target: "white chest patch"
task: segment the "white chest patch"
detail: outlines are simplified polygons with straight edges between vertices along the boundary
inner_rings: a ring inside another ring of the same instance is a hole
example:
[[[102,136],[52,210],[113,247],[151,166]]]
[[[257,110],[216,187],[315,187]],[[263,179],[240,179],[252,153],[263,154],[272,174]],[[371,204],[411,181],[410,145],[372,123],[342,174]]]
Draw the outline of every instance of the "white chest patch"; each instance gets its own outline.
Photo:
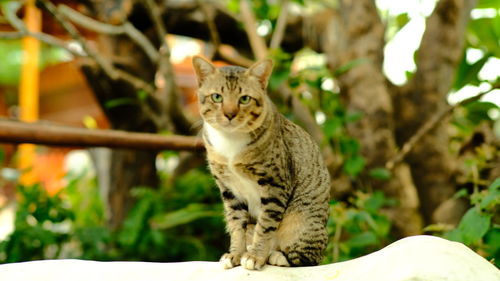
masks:
[[[207,123],[204,123],[204,129],[206,132],[208,139],[210,143],[213,147],[216,152],[221,155],[226,157],[230,161],[239,153],[243,150],[250,141],[250,138],[248,134],[236,133],[229,133],[220,131],[214,128]]]
[[[232,171],[232,176],[229,184],[230,188],[237,198],[247,203],[249,212],[252,217],[256,218],[260,215],[261,211],[261,197],[259,193],[259,187],[257,183],[248,179],[243,176],[239,175],[237,172],[230,168]]]
[[[231,175],[226,180],[228,186],[237,198],[241,200],[247,204],[251,216],[257,218],[261,212],[261,197],[259,193],[259,185],[255,182],[247,178],[234,169],[232,162],[235,156],[245,149],[245,148],[250,141],[248,134],[222,132],[205,123],[204,128],[208,140],[216,152],[228,159],[228,167]]]

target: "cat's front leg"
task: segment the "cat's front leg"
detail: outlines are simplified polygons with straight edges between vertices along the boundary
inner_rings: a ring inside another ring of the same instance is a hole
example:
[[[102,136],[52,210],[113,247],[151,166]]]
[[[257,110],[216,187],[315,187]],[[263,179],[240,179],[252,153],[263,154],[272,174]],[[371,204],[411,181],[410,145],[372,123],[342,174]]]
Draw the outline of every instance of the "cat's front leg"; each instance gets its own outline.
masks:
[[[239,265],[243,254],[246,250],[246,229],[248,222],[248,206],[244,203],[236,199],[230,190],[226,189],[221,191],[224,204],[225,213],[225,217],[227,224],[227,230],[230,235],[230,243],[229,252],[223,255],[220,260],[221,263],[225,269],[232,268]]]
[[[244,268],[252,270],[259,270],[265,265],[270,255],[275,238],[276,232],[282,219],[285,208],[285,204],[279,199],[275,197],[271,197],[267,198],[262,198],[261,203],[263,210],[259,216],[255,227],[253,240],[251,245],[241,259],[241,264]]]

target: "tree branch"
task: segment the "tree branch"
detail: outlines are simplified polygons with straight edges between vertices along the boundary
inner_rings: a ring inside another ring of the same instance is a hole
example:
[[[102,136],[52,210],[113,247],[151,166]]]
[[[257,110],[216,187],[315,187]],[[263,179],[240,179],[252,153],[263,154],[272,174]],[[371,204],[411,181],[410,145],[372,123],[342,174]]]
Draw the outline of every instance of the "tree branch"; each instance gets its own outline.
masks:
[[[276,27],[273,33],[270,44],[270,49],[275,49],[279,48],[283,39],[287,23],[287,19],[289,6],[289,0],[282,0],[280,4],[280,12],[277,20]]]
[[[145,150],[181,150],[200,151],[204,149],[201,139],[195,137],[174,135],[170,136],[163,136],[155,134],[141,133],[136,133],[114,130],[107,130],[87,129],[56,125],[51,125],[40,123],[27,123],[0,118],[0,142],[19,143],[30,143],[46,145],[78,147],[96,147],[125,148]]]
[[[265,58],[267,55],[267,49],[265,41],[262,37],[258,35],[256,29],[257,25],[256,20],[251,7],[251,3],[247,0],[240,0],[240,7],[242,19],[243,24],[251,46],[254,56],[259,60]]]
[[[448,107],[433,115],[428,121],[424,123],[412,137],[403,145],[401,150],[388,161],[386,162],[385,167],[390,170],[391,170],[399,163],[412,151],[415,146],[423,137],[434,129],[457,108],[473,102],[477,101],[487,94],[496,89],[500,89],[500,84],[495,84],[490,90],[480,93],[477,95],[464,100],[452,106],[448,106]]]
[[[231,64],[242,66],[247,68],[251,66],[254,62],[246,57],[240,54],[233,46],[224,44],[219,45],[218,53],[221,58]]]
[[[215,8],[212,6],[201,0],[197,0],[198,4],[200,7],[205,17],[206,22],[209,32],[210,36],[210,40],[213,45],[213,53],[208,56],[206,56],[210,59],[212,59],[219,51],[220,44],[220,39],[218,31],[214,21]]]
[[[24,37],[32,37],[37,39],[44,43],[53,46],[61,48],[71,53],[72,55],[80,57],[86,57],[85,53],[79,49],[70,47],[71,45],[64,41],[50,35],[44,33],[36,32],[31,32],[16,31],[12,32],[0,32],[0,39],[12,40],[21,39]]]
[[[149,12],[159,39],[161,43],[158,70],[156,81],[158,90],[157,93],[158,98],[164,106],[169,118],[175,132],[179,132],[185,134],[189,134],[192,126],[191,122],[189,121],[180,107],[179,102],[179,90],[176,84],[174,72],[170,59],[171,55],[167,40],[168,33],[161,16],[161,10],[154,0],[145,0],[145,6]]]
[[[32,32],[27,29],[22,20],[17,17],[17,13],[21,6],[19,2],[9,2],[2,5],[2,10],[4,15],[7,20],[17,31],[13,32],[0,32],[0,39],[20,39],[27,36],[35,38],[47,44],[59,47],[64,49],[76,56],[86,56],[86,54],[78,49],[73,48],[72,49],[68,43],[53,36],[46,34],[38,32]]]
[[[121,25],[117,26],[100,22],[94,19],[84,15],[65,5],[62,4],[57,7],[57,9],[62,15],[78,25],[99,33],[114,35],[125,34],[129,36],[134,42],[142,48],[151,61],[156,63],[159,57],[159,53],[154,46],[147,37],[134,27],[131,23],[127,21]]]
[[[201,0],[197,0],[198,5],[203,12],[205,17],[205,21],[209,31],[210,39],[213,45],[213,50],[212,54],[207,55],[207,58],[212,59],[217,55],[218,55],[224,60],[231,64],[247,67],[251,66],[253,63],[253,61],[241,55],[235,48],[230,45],[225,44],[221,44],[220,39],[220,35],[217,28],[214,18],[217,11],[215,7],[206,3]]]
[[[125,74],[125,72],[114,68],[111,62],[107,60],[97,52],[89,46],[87,40],[80,35],[78,31],[70,22],[66,20],[64,15],[62,15],[54,5],[50,1],[42,0],[38,0],[42,5],[56,20],[71,37],[81,45],[83,49],[87,54],[104,72],[109,77],[114,80],[120,79],[128,82],[139,90],[143,90],[150,94],[154,91],[152,87],[146,82],[141,79],[134,76],[130,74]]]
[[[466,28],[471,10],[475,5],[476,0],[439,0],[433,12],[426,22],[426,28],[416,58],[417,69],[413,77],[401,90],[396,99],[396,117],[398,121],[397,135],[400,141],[406,141],[420,125],[434,113],[446,105],[446,98],[453,81],[458,63],[462,55]]]

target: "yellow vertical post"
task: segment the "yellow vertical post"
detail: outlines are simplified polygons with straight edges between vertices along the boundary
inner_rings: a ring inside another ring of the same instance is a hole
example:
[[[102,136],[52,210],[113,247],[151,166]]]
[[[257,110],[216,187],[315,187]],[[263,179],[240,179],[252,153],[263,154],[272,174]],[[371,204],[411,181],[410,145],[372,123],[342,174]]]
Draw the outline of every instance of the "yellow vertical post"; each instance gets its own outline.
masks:
[[[39,58],[40,42],[36,39],[32,37],[25,37],[22,42],[23,50],[23,62],[22,66],[19,93],[20,119],[26,122],[32,122],[38,120],[39,82]],[[37,180],[35,174],[30,171],[34,163],[35,153],[35,145],[29,144],[22,144],[19,148],[19,167],[22,172],[21,183],[27,185],[33,184]],[[41,28],[41,12],[36,8],[34,0],[30,0],[26,2],[25,11],[25,16],[24,20],[27,28],[32,32],[40,32]]]

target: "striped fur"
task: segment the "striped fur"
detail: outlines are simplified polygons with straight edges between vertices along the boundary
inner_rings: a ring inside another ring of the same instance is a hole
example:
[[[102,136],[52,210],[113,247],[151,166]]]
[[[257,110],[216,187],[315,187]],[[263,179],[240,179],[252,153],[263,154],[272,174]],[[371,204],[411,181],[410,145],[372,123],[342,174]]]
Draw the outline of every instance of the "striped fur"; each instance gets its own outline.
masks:
[[[225,211],[227,227],[231,240],[229,251],[220,259],[226,269],[241,265],[248,269],[260,269],[266,263],[281,266],[303,266],[316,265],[321,262],[327,242],[326,221],[327,223],[330,178],[317,145],[305,131],[282,116],[272,103],[266,93],[266,85],[272,69],[272,62],[268,60],[258,62],[248,69],[233,66],[217,68],[201,57],[194,57],[193,64],[198,77],[199,85],[198,95],[200,103],[200,110],[204,123],[203,137],[207,148],[209,167],[220,189]],[[242,103],[240,98],[245,95],[250,96],[250,102]],[[222,101],[212,98],[213,93],[222,95]]]

